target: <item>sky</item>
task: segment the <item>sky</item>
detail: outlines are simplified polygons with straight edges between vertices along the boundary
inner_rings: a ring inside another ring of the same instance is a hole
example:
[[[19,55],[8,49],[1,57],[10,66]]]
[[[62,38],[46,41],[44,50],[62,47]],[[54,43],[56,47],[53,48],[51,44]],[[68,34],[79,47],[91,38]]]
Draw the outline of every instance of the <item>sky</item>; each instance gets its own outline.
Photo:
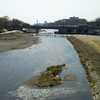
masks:
[[[30,24],[33,24],[37,22],[38,19],[38,23],[44,23],[44,21],[51,22],[53,22],[60,19],[69,19],[67,18],[75,16],[80,18],[84,18],[89,21],[95,20],[96,18],[100,17],[100,0],[0,0],[0,17],[7,16],[9,16],[10,19],[15,18],[21,20]]]

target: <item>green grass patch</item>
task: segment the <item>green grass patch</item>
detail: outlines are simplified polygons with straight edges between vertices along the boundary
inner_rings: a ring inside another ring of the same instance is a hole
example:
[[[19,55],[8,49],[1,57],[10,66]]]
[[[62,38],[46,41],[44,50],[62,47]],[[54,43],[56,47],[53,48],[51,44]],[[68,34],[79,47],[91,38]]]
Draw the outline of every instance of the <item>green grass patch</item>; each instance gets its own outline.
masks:
[[[51,66],[47,68],[46,71],[52,71],[59,70],[61,68],[58,66]]]
[[[52,79],[52,78],[50,74],[51,73],[47,73],[45,74],[39,75],[41,76],[37,79],[40,81],[48,81],[46,80]]]

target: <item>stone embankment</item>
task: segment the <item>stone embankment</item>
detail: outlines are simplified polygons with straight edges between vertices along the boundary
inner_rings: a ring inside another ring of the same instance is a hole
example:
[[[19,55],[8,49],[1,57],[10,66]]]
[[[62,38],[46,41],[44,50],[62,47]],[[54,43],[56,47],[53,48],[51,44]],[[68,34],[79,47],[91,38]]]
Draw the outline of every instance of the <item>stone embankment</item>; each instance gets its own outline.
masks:
[[[100,100],[100,53],[99,53],[92,47],[88,44],[76,37],[72,36],[68,36],[67,39],[72,43],[74,47],[77,51],[78,52],[82,63],[86,71],[88,81],[92,90],[93,98],[93,100]]]

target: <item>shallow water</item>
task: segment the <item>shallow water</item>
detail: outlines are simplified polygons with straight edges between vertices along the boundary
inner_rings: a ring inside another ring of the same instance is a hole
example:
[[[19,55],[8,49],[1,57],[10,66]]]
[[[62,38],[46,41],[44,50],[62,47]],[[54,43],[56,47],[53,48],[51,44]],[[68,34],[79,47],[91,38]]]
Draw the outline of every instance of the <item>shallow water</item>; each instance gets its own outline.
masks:
[[[4,52],[0,53],[0,99],[3,100],[92,100],[91,90],[87,82],[86,75],[86,74],[82,65],[80,61],[79,57],[77,53],[73,47],[70,43],[65,37],[66,36],[58,35],[54,37],[54,35],[50,33],[43,35],[42,32],[38,37],[42,38],[41,39],[41,43],[37,45],[34,45],[30,47],[25,49],[15,50]],[[53,88],[47,87],[43,88],[39,88],[35,86],[33,87],[29,87],[22,84],[22,82],[34,75],[38,75],[48,67],[46,66],[57,65],[60,64],[66,64],[66,66],[68,69],[67,71],[65,70],[60,74],[62,78],[65,75],[69,74],[73,74],[77,77],[78,81],[76,82],[64,82],[63,84],[52,87]]]

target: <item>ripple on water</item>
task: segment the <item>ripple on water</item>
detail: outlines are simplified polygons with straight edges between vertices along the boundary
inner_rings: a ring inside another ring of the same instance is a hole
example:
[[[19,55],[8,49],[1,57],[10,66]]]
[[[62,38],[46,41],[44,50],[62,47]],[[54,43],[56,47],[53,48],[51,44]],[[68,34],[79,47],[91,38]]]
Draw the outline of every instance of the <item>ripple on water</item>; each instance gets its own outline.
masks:
[[[18,90],[9,92],[12,96],[13,98],[13,96],[16,97],[20,98],[24,100],[48,100],[46,99],[51,100],[58,98],[61,98],[62,96],[62,98],[66,96],[71,96],[79,91],[83,92],[88,91],[86,89],[82,89],[80,90],[77,86],[77,89],[75,88],[59,87],[61,88],[51,88],[47,89],[49,88],[45,89],[47,88],[43,89],[36,89],[25,86],[20,86]]]

